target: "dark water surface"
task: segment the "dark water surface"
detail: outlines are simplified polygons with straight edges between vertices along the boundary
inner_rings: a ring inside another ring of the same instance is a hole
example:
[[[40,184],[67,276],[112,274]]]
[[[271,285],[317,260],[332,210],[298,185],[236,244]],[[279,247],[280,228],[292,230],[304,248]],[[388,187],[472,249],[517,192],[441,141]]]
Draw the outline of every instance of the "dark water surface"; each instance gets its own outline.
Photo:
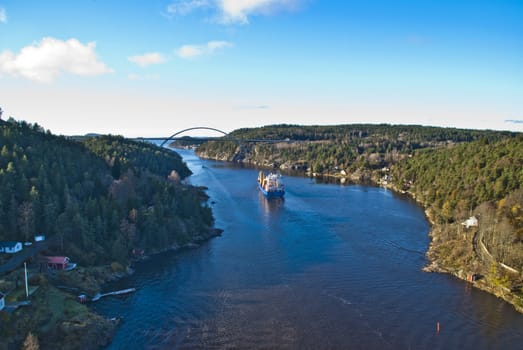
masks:
[[[224,234],[196,249],[164,254],[137,265],[134,276],[114,284],[110,288],[137,287],[137,292],[124,298],[108,297],[97,302],[95,309],[108,317],[123,317],[124,321],[108,349],[236,348],[241,349],[262,348],[321,349],[523,349],[523,316],[515,312],[511,306],[488,294],[471,288],[465,283],[446,275],[425,273],[420,270],[425,263],[429,227],[422,210],[411,201],[381,188],[319,184],[308,178],[285,177],[287,192],[284,200],[266,200],[258,191],[255,183],[257,170],[230,167],[226,164],[200,160],[189,152],[181,152],[193,172],[192,184],[208,186],[217,227],[224,229]],[[439,334],[435,331],[438,321],[442,327]]]

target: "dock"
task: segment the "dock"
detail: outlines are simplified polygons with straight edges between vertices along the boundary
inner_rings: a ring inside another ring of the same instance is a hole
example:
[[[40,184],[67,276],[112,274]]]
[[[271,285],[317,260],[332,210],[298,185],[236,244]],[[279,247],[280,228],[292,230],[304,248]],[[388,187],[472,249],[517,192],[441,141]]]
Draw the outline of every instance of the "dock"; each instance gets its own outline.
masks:
[[[108,296],[120,295],[125,294],[131,293],[136,291],[136,288],[127,288],[129,289],[125,289],[111,292],[105,293],[99,293],[94,296],[91,300],[92,302],[97,301],[102,298]]]

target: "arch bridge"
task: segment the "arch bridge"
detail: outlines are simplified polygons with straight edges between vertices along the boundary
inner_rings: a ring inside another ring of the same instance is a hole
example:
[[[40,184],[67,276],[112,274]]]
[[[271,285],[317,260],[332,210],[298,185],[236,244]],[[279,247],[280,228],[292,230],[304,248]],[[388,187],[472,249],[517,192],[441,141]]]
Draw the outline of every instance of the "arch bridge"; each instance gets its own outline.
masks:
[[[168,142],[172,140],[178,140],[177,136],[186,132],[194,130],[206,130],[215,131],[224,135],[224,137],[228,136],[229,134],[222,130],[216,128],[201,126],[192,127],[181,130],[167,137],[139,137],[135,140],[144,141],[149,140],[164,141],[160,145],[161,148]],[[240,142],[234,138],[223,138],[223,137],[219,138],[215,137],[198,137],[198,140],[206,141],[211,140],[215,140],[219,139],[228,141],[230,140]]]
[[[206,130],[215,131],[221,133],[225,136],[228,136],[228,133],[218,129],[209,127],[202,127],[198,126],[200,127],[195,127],[187,128],[183,130],[177,132],[173,134],[167,138],[161,143],[160,147],[163,147],[168,141],[172,140],[177,136],[185,132],[191,131],[194,130]]]
[[[215,140],[228,141],[233,141],[239,144],[243,142],[266,142],[270,143],[283,142],[289,142],[289,139],[281,140],[269,140],[257,139],[253,140],[249,139],[240,139],[231,136],[226,132],[222,130],[216,128],[201,126],[197,126],[188,128],[178,131],[171,135],[167,137],[141,137],[136,140],[164,140],[160,145],[161,148],[169,141],[178,139],[177,136],[183,133],[194,130],[208,130],[217,132],[223,134],[224,136],[219,138],[215,137],[199,137],[196,139],[203,141]]]

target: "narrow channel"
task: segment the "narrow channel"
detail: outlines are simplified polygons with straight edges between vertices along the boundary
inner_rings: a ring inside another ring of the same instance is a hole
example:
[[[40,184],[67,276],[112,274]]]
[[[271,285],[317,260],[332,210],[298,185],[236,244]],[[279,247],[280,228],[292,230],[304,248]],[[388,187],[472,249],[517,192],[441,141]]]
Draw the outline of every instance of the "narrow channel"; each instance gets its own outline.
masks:
[[[137,265],[135,275],[115,283],[118,288],[136,287],[138,292],[122,297],[107,297],[96,303],[95,309],[107,317],[120,317],[124,320],[108,349],[236,348],[343,349],[519,349],[523,343],[523,317],[502,301],[450,276],[422,272],[429,240],[428,233],[430,228],[421,208],[412,201],[381,188],[351,185],[347,186],[317,183],[313,179],[285,176],[286,192],[284,200],[268,200],[259,193],[256,185],[257,171],[220,162],[201,160],[189,151],[179,151],[193,172],[190,182],[207,187],[217,226],[224,229],[223,236],[211,240],[198,248],[160,255]]]

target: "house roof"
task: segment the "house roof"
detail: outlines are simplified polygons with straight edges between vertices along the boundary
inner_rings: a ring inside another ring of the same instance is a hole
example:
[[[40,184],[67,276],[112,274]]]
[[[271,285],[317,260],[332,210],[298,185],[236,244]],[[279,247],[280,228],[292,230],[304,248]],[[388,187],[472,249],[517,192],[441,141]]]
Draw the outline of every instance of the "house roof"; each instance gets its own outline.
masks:
[[[5,242],[0,242],[0,247],[9,248],[13,248],[18,244],[23,244],[20,242],[9,241]]]
[[[46,258],[48,263],[57,264],[65,264],[69,263],[69,259],[68,257],[58,256],[49,256],[47,257]]]

